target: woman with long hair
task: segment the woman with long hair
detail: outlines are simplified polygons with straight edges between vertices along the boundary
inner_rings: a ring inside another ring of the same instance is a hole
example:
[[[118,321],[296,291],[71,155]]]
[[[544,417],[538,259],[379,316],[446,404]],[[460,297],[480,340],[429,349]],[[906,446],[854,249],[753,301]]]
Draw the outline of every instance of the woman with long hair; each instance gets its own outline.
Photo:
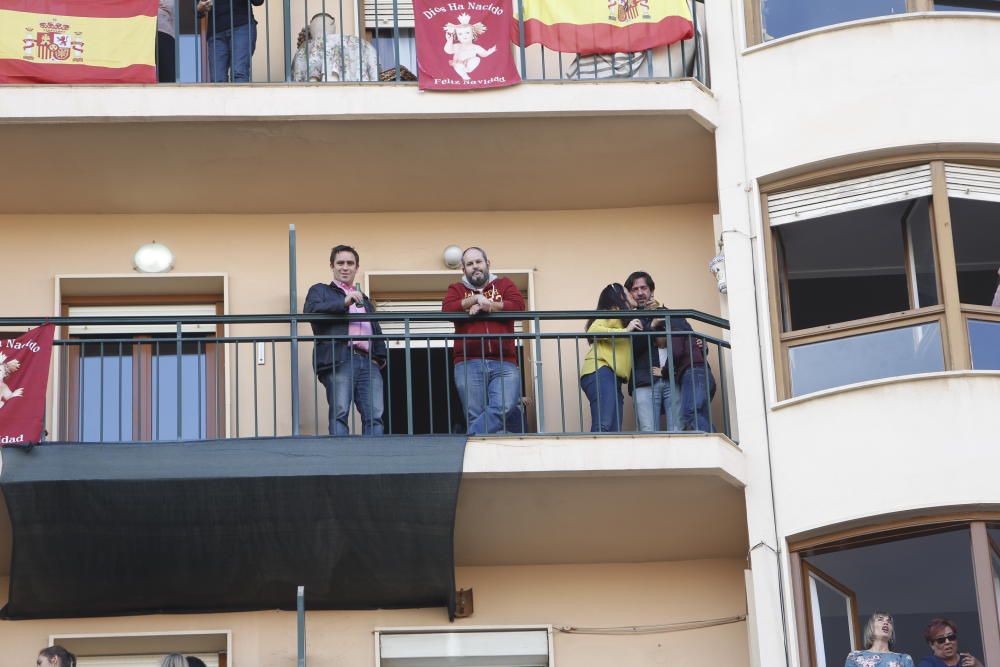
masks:
[[[868,620],[863,633],[863,650],[851,652],[846,658],[845,667],[866,667],[875,665],[889,667],[893,666],[904,667],[915,667],[911,655],[894,652],[896,636],[893,617],[889,613],[882,611],[875,611]]]
[[[580,384],[590,403],[592,424],[590,432],[616,432],[621,430],[621,425],[624,400],[621,390],[621,384],[629,379],[632,367],[632,338],[624,335],[614,337],[594,337],[581,369]],[[634,309],[636,303],[625,287],[617,282],[608,285],[601,291],[596,310],[623,311]],[[603,319],[593,319],[587,322],[587,333],[592,334],[622,333],[642,330],[640,319],[632,319],[626,324],[621,317]]]

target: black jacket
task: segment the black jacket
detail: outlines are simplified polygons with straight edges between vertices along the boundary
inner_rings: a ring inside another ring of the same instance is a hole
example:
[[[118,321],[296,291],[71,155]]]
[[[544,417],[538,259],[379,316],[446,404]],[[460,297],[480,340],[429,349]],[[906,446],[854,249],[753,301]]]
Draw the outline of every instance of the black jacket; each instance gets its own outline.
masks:
[[[313,334],[317,336],[344,336],[345,340],[327,341],[316,341],[313,362],[316,374],[331,370],[334,363],[340,364],[347,360],[352,352],[346,338],[349,324],[347,319],[332,318],[327,320],[311,322]],[[348,315],[348,308],[345,304],[346,293],[334,284],[317,283],[310,287],[305,300],[303,311],[307,313],[321,313],[333,315]],[[371,322],[373,334],[377,337],[370,341],[371,356],[382,366],[387,356],[387,347],[385,339],[381,338],[382,331],[378,321]],[[363,295],[363,302],[366,312],[373,313],[376,309],[367,296]]]
[[[698,346],[695,341],[697,337],[681,333],[695,331],[684,317],[670,317],[671,333],[668,349],[671,353],[675,383],[679,385],[683,374],[694,365],[705,366],[705,355],[702,347]],[[653,365],[660,366],[655,338],[664,336],[665,327],[662,323],[654,329],[650,329],[653,317],[639,317],[643,324],[643,331],[654,331],[648,336],[635,335],[632,340],[633,360],[633,376],[630,388],[651,386],[651,369]],[[663,378],[669,377],[670,361],[662,364]]]

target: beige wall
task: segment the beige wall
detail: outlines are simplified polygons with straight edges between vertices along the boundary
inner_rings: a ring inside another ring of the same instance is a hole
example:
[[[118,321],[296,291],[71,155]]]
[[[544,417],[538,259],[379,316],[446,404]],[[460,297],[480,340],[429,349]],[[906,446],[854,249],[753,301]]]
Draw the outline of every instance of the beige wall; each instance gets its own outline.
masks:
[[[610,565],[545,566],[458,568],[456,585],[475,590],[475,615],[454,625],[551,624],[555,626],[598,627],[666,624],[735,616],[745,614],[743,561],[737,559]],[[234,665],[238,667],[292,667],[295,663],[295,613],[267,611],[246,613],[0,622],[0,667],[21,667],[30,663],[51,634],[177,631],[204,629],[232,631]],[[749,666],[745,622],[710,628],[662,634],[603,636],[556,633],[554,650],[557,665],[578,667],[628,665],[637,667],[670,664]],[[359,612],[310,612],[307,619],[308,655],[310,667],[367,667],[373,664],[373,630],[378,627],[448,626],[444,609]],[[0,578],[0,600],[6,593],[6,580]]]
[[[495,269],[526,269],[534,271],[534,305],[539,310],[593,309],[602,286],[612,281],[623,281],[630,271],[641,268],[655,275],[658,297],[672,308],[687,307],[718,314],[720,301],[706,263],[716,253],[712,221],[714,203],[678,206],[586,211],[224,216],[196,215],[92,216],[0,216],[6,244],[27,250],[9,254],[6,269],[18,277],[19,289],[4,300],[3,316],[45,316],[55,313],[54,275],[130,273],[132,255],[138,246],[154,239],[168,245],[176,255],[174,274],[207,272],[228,274],[230,314],[285,313],[288,308],[287,265],[288,224],[295,223],[298,237],[298,286],[300,305],[310,284],[329,280],[329,248],[336,243],[349,242],[361,252],[361,271],[444,270],[440,255],[447,244],[485,246]],[[252,407],[246,387],[255,371],[248,346],[240,351],[241,401],[241,435],[253,435]],[[308,398],[303,407],[303,428],[309,433],[315,422],[312,404],[314,385],[307,352],[300,355],[301,389]],[[267,379],[259,384],[260,433],[271,434],[270,350],[267,365],[255,367]],[[545,366],[547,413],[559,414],[557,364]],[[563,381],[571,398],[576,401],[575,353],[565,345]],[[232,326],[233,335],[287,335],[283,326]],[[278,345],[279,401],[287,398],[287,353]],[[582,321],[546,325],[546,331],[582,332]],[[567,405],[569,430],[579,427],[579,408],[576,402]],[[286,409],[278,415],[278,434],[291,431]],[[555,345],[548,345],[543,357],[555,361]],[[581,357],[586,351],[586,342],[578,343]],[[584,422],[590,424],[584,399]]]

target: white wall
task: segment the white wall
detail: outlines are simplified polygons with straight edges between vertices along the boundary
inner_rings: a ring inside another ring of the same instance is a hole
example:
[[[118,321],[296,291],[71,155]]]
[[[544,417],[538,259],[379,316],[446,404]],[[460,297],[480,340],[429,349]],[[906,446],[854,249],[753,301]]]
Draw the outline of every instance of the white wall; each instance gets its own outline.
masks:
[[[996,483],[1000,465],[1000,382],[995,375],[967,373],[879,383],[816,397],[779,408],[770,414],[776,512],[781,532],[785,536],[836,523],[896,512],[978,504],[977,509],[1000,509],[1000,484]]]
[[[938,143],[989,145],[1000,143],[1000,126],[995,119],[1000,103],[1000,81],[995,64],[1000,61],[1000,14],[945,14],[913,14],[861,22],[792,37],[748,50],[741,59],[742,83],[748,158],[753,176],[760,177],[822,160],[883,149]]]

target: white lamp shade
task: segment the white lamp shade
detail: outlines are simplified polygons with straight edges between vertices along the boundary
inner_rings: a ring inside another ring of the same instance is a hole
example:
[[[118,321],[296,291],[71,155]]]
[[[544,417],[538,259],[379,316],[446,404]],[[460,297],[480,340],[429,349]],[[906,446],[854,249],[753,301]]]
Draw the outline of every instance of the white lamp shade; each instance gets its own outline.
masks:
[[[174,254],[166,245],[155,242],[144,244],[138,248],[133,257],[133,264],[135,269],[140,272],[147,273],[160,273],[169,271],[173,268],[174,262]]]
[[[457,245],[448,245],[443,252],[443,261],[446,267],[450,269],[457,269],[461,267],[462,249]]]

